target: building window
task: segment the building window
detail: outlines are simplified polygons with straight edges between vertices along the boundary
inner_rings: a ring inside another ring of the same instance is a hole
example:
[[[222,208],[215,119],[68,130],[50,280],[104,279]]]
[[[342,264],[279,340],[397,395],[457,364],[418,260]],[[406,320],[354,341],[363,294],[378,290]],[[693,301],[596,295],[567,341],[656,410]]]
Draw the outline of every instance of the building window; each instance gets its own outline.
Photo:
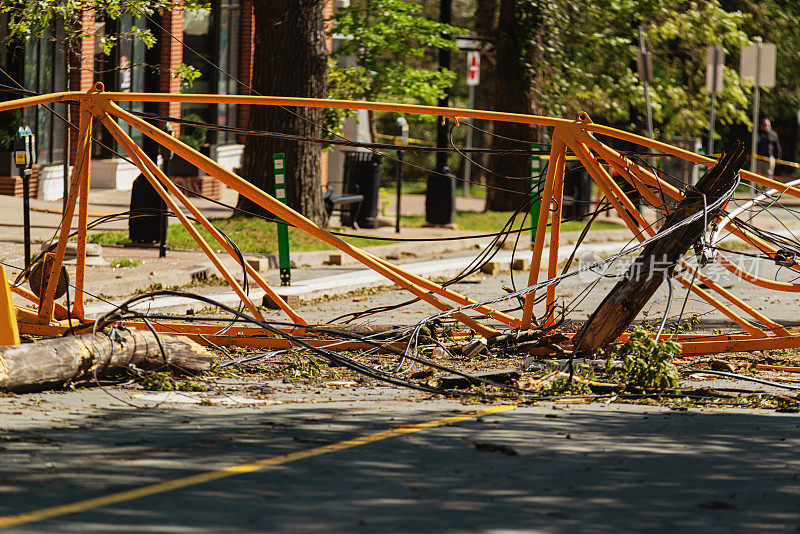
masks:
[[[201,75],[187,92],[205,94],[239,94],[239,89],[236,80],[239,76],[241,8],[240,0],[215,0],[210,3],[210,9],[184,14],[184,41],[183,62],[199,70]],[[236,127],[238,123],[237,106],[224,104],[183,103],[182,108],[182,115],[197,114],[207,123]],[[237,135],[233,133],[209,131],[209,141],[218,144],[237,143]]]
[[[103,53],[102,46],[97,39],[108,29],[112,33],[122,36],[131,31],[133,27],[145,27],[146,21],[143,17],[135,18],[128,14],[124,14],[115,21],[109,19],[101,26],[96,24],[95,65],[107,91],[132,92],[145,93],[145,44],[139,39],[120,38],[108,57]],[[115,151],[100,147],[100,157],[119,157],[113,152],[122,153],[122,149],[110,133],[102,129],[102,143]],[[142,146],[144,134],[123,121],[118,121],[121,127],[137,145]],[[144,112],[146,105],[142,102],[119,101],[117,105],[126,110],[134,112]]]
[[[114,87],[121,92],[134,92],[141,93],[145,92],[144,84],[145,68],[145,44],[139,39],[120,39],[114,57],[117,69],[113,71],[114,77]],[[143,17],[135,18],[128,14],[124,14],[118,21],[119,35],[125,35],[135,27],[143,28],[147,24]],[[135,112],[144,112],[144,102],[121,102],[117,104],[124,109]],[[144,135],[139,131],[131,126],[124,124],[124,130],[135,141],[137,145],[141,145]]]
[[[43,94],[57,92],[65,90],[65,55],[59,44],[65,42],[63,25],[59,24],[36,39],[29,39],[25,45],[23,76],[23,84],[26,89]],[[35,131],[37,146],[37,162],[45,164],[63,162],[64,154],[65,125],[60,119],[56,119],[47,107],[40,105],[35,107],[26,107],[23,111],[23,122]],[[48,106],[64,116],[65,105]]]
[[[222,71],[227,72],[238,79],[239,75],[241,38],[240,40],[241,20],[241,8],[238,0],[227,2],[223,1],[219,6],[220,36],[218,46],[219,65]],[[236,105],[219,104],[217,108],[217,124],[236,127],[238,114]],[[238,82],[234,78],[219,72],[217,83],[217,94],[239,94]],[[236,143],[236,135],[229,132],[219,132],[226,142]]]

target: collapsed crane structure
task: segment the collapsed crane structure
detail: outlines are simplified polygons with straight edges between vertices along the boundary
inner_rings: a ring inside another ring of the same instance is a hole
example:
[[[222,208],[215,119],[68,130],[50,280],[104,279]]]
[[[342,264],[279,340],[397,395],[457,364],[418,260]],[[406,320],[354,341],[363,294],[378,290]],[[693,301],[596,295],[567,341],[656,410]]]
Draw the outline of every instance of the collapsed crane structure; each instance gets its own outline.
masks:
[[[742,329],[737,333],[715,334],[687,333],[676,336],[685,354],[800,348],[800,335],[773,321],[685,260],[686,251],[700,242],[706,261],[716,263],[744,282],[770,291],[799,292],[800,283],[770,280],[743,269],[715,246],[725,231],[757,250],[766,261],[782,262],[790,269],[800,271],[800,264],[786,261],[786,252],[756,228],[738,223],[734,214],[726,215],[724,208],[741,178],[768,189],[767,197],[784,194],[800,198],[800,188],[738,169],[746,156],[743,150],[734,150],[721,162],[659,142],[592,122],[584,112],[574,120],[464,109],[382,103],[258,96],[118,93],[105,92],[100,82],[87,92],[70,92],[33,96],[0,103],[0,111],[59,102],[79,105],[78,148],[57,244],[41,258],[41,287],[37,293],[14,284],[11,291],[29,300],[32,305],[15,307],[21,333],[49,337],[90,333],[121,320],[127,328],[184,335],[201,344],[265,348],[274,351],[295,347],[323,352],[333,359],[335,352],[383,347],[408,357],[423,324],[435,318],[448,317],[462,323],[466,335],[498,340],[512,335],[533,339],[527,332],[544,331],[555,326],[558,283],[586,268],[596,268],[639,250],[646,256],[668,240],[681,241],[670,250],[671,269],[646,292],[636,291],[640,305],[646,302],[663,280],[675,280]],[[526,288],[481,303],[355,247],[317,225],[258,188],[143,119],[117,106],[117,102],[187,102],[356,109],[524,123],[552,128],[550,156],[540,197],[543,208],[538,219]],[[311,325],[284,301],[252,266],[240,261],[244,273],[276,303],[289,319],[284,324],[266,320],[243,286],[215,252],[216,247],[241,260],[234,246],[200,211],[124,131],[121,122],[137,130],[289,224],[338,249],[430,305],[436,311],[415,325],[399,329],[390,341],[345,335],[330,328]],[[132,304],[152,295],[136,296],[114,313],[95,321],[85,319],[84,290],[92,132],[97,123],[105,128],[164,200],[169,210],[180,220],[250,313],[228,309],[252,324],[245,327],[240,323],[221,330],[218,325],[164,321],[152,322],[145,317],[127,314]],[[635,243],[611,257],[567,273],[558,274],[559,244],[565,165],[569,153],[583,165],[609,204],[630,230]],[[711,168],[704,179],[690,192],[665,180],[658,172],[598,140],[598,135],[621,140],[665,156],[671,156]],[[623,332],[641,308],[632,309],[611,328],[605,320],[589,323],[574,336],[567,332],[557,347],[549,340],[525,345],[528,353],[544,355],[563,349],[591,352],[627,335]],[[56,301],[62,265],[77,209],[77,263],[70,309]],[[645,219],[610,173],[609,168],[631,185],[654,210],[668,218],[659,231]],[[492,304],[515,299],[523,301],[521,317],[497,310]],[[219,244],[212,247],[196,229],[192,219],[204,227]],[[544,316],[535,317],[533,303],[541,301],[544,292]],[[595,314],[619,317],[619,307],[604,311],[602,307]],[[547,279],[540,281],[540,269],[546,264]]]

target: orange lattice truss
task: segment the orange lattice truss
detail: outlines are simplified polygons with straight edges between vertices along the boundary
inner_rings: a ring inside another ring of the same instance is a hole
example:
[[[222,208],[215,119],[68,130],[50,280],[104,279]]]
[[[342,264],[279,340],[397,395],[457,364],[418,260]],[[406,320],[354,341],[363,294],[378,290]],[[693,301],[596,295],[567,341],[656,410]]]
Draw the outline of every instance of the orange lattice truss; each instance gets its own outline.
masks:
[[[657,233],[640,214],[600,161],[606,162],[617,173],[637,187],[644,199],[662,212],[666,208],[650,187],[656,187],[678,201],[684,193],[595,138],[599,133],[698,164],[713,165],[716,161],[675,147],[592,122],[585,113],[574,120],[464,109],[381,103],[278,97],[104,92],[100,82],[87,92],[65,92],[25,98],[0,104],[0,111],[56,102],[79,101],[80,117],[75,169],[53,258],[46,268],[49,275],[40,298],[20,286],[12,290],[33,302],[37,307],[17,307],[18,319],[22,333],[52,336],[68,331],[81,332],[92,326],[84,314],[85,255],[92,127],[96,120],[106,128],[176,215],[255,318],[263,320],[261,312],[179,207],[184,206],[230,256],[236,256],[230,243],[127,135],[117,122],[124,122],[290,224],[324,242],[335,247],[441,311],[453,310],[453,317],[482,336],[492,336],[498,331],[456,309],[476,304],[469,298],[403,269],[343,241],[237,175],[115,104],[122,101],[183,103],[188,102],[357,109],[524,123],[553,127],[551,151],[541,201],[543,206],[555,205],[555,210],[542,210],[537,224],[529,276],[529,286],[537,283],[542,262],[547,261],[547,278],[556,277],[565,161],[568,149],[577,157],[634,236],[641,241]],[[700,272],[695,275],[704,290],[677,274],[674,278],[741,328],[741,333],[720,335],[684,334],[679,336],[685,354],[762,350],[800,347],[800,337],[763,315]],[[291,347],[291,341],[254,327],[232,327],[220,336],[217,326],[163,322],[154,326],[159,331],[185,334],[202,343],[277,348]],[[74,305],[69,315],[65,307],[55,302],[54,295],[77,204],[78,247]],[[526,294],[521,318],[481,305],[473,310],[513,328],[526,329],[536,325],[533,310],[535,292]],[[769,290],[799,292],[800,284],[768,280],[742,270],[718,252],[714,259],[744,281]],[[286,331],[300,334],[308,323],[271,288],[258,272],[245,263],[246,272],[297,326]],[[742,177],[754,183],[800,198],[800,189],[742,170]],[[728,222],[724,229],[772,256],[778,249]],[[547,311],[539,326],[553,323],[557,285],[546,287]],[[336,345],[339,350],[351,350],[369,345],[356,341]],[[548,258],[543,258],[547,224],[552,222]],[[309,333],[306,342],[320,346],[328,342]],[[129,327],[147,328],[143,322],[125,321]],[[694,276],[694,268],[681,261],[682,270]]]

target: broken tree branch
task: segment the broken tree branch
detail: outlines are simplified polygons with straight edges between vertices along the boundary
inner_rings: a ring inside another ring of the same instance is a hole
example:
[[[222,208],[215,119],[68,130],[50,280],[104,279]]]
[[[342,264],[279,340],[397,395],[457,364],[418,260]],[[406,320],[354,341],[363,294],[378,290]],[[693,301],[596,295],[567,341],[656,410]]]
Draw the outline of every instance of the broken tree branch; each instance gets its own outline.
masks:
[[[0,347],[0,391],[15,392],[39,391],[64,385],[76,381],[117,374],[133,365],[142,370],[171,369],[182,372],[195,373],[211,369],[214,357],[206,348],[185,337],[159,334],[163,353],[155,336],[151,333],[117,328],[112,330],[113,334],[99,333],[42,340],[28,344]]]
[[[672,274],[676,264],[692,245],[698,241],[707,226],[717,215],[709,212],[706,216],[680,228],[663,238],[652,242],[643,249],[626,274],[611,291],[575,336],[574,355],[591,354],[615,341],[632,322],[665,279]],[[698,182],[696,186],[688,189],[685,197],[665,221],[662,230],[676,226],[718,200],[731,191],[737,175],[747,156],[747,148],[738,141]]]

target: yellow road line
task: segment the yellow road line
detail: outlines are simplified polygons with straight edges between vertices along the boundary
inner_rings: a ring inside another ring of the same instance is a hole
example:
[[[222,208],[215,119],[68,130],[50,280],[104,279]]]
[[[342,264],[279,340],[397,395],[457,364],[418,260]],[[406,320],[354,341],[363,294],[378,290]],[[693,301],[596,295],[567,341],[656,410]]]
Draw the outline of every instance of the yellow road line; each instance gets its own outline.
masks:
[[[229,467],[220,470],[208,472],[150,485],[135,489],[52,507],[45,508],[10,516],[0,517],[0,529],[44,520],[56,517],[103,507],[184,488],[242,474],[248,473],[312,457],[356,447],[403,435],[458,422],[485,415],[514,409],[517,405],[500,405],[485,409],[376,433],[315,448],[272,457],[252,462]]]

